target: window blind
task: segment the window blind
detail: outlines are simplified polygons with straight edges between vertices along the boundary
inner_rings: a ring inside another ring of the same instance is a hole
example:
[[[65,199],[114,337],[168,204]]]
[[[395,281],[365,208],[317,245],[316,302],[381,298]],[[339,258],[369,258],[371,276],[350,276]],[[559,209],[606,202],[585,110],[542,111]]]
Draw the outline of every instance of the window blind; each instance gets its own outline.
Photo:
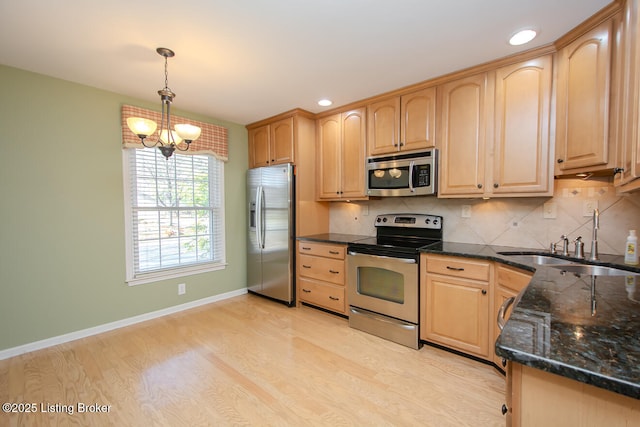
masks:
[[[137,278],[142,275],[183,268],[225,263],[224,242],[223,169],[225,163],[210,155],[186,155],[174,154],[167,161],[158,149],[124,150],[128,160],[129,190],[130,252],[132,271],[128,273],[129,278]]]

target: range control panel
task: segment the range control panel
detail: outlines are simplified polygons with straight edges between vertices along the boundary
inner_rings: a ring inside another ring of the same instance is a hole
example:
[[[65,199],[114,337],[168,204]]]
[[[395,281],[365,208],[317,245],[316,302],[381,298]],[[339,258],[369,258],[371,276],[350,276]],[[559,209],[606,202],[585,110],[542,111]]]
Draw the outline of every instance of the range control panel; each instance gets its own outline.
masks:
[[[443,218],[441,216],[421,214],[384,214],[376,216],[375,225],[377,227],[395,227],[418,228],[442,229]]]

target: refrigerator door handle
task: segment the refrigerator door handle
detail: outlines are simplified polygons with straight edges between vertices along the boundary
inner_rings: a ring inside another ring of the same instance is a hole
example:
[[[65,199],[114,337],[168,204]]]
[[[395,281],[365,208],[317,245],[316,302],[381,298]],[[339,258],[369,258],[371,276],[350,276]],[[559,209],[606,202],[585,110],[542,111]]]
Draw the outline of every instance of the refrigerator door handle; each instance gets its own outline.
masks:
[[[262,213],[262,198],[263,190],[261,185],[257,187],[256,192],[256,232],[258,245],[261,249],[265,247],[264,246],[262,240],[262,229],[263,223],[262,218],[263,214]]]
[[[266,220],[265,199],[264,187],[260,185],[259,189],[260,195],[260,205],[259,212],[260,216],[259,220],[260,226],[260,245],[261,249],[265,249],[266,239],[266,223],[265,225]]]

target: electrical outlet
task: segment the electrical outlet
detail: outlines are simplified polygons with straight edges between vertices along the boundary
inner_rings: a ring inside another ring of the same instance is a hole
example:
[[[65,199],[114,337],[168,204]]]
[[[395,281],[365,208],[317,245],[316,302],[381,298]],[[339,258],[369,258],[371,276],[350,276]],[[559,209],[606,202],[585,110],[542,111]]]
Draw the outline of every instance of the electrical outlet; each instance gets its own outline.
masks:
[[[464,218],[470,218],[471,216],[471,206],[469,205],[462,205],[461,208],[461,217]]]
[[[548,219],[556,219],[557,217],[557,205],[556,203],[552,201],[547,201],[549,202],[544,203],[543,210],[543,218]]]
[[[598,201],[595,199],[588,199],[583,201],[583,216],[585,217],[589,217],[593,216],[594,210],[599,208],[598,207]]]
[[[186,293],[186,285],[185,283],[181,283],[179,284],[178,285],[178,295],[182,295]]]

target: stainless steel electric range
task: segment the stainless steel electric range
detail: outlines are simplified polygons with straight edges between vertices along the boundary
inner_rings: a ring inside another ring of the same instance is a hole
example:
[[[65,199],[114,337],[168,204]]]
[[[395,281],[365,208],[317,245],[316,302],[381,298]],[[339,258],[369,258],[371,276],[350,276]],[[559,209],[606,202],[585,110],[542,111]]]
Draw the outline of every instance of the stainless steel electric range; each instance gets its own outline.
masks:
[[[376,237],[357,241],[348,245],[347,266],[347,287],[349,307],[349,326],[416,349],[420,348],[419,333],[419,248],[442,241],[443,233],[443,220],[441,216],[421,214],[385,214],[377,216],[375,221]]]

